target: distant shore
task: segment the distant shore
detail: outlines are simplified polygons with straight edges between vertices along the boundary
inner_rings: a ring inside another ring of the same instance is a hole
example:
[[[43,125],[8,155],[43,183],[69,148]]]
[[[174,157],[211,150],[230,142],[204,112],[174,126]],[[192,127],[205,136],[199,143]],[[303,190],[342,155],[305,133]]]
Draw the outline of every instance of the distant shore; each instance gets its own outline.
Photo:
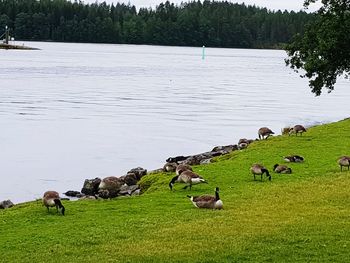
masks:
[[[14,45],[10,44],[0,43],[0,49],[8,49],[25,50],[39,50],[39,48],[35,48],[22,45]]]

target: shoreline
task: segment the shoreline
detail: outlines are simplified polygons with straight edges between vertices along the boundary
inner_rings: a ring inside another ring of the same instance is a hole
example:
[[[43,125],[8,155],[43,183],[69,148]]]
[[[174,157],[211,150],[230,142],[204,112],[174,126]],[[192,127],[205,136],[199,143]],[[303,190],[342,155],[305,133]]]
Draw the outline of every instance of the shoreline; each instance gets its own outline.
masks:
[[[252,143],[259,140],[258,138],[252,139],[241,138],[236,145],[234,144],[222,146],[216,146],[210,151],[205,152],[197,154],[186,156],[179,156],[171,157],[167,158],[162,168],[157,168],[149,171],[146,169],[140,167],[134,168],[125,174],[116,178],[123,178],[129,174],[132,170],[139,169],[145,170],[146,172],[143,176],[166,172],[175,172],[173,171],[166,171],[165,166],[170,163],[182,163],[195,166],[209,164],[213,158],[231,153],[231,152],[245,149]],[[75,201],[81,199],[74,196],[69,196],[64,194],[70,191],[80,192],[82,194],[81,198],[89,197],[90,196],[82,193],[86,180],[94,180],[100,177],[96,177],[95,179],[85,179],[85,182],[82,182],[82,186],[81,190],[71,190],[69,189],[61,193],[64,196],[63,199],[71,201]],[[342,121],[350,119],[349,117],[340,120],[329,122],[314,122],[315,124],[308,126],[304,126],[308,129],[314,127]],[[33,200],[26,200],[22,202],[17,203],[13,203],[15,206],[28,203],[36,202],[42,198],[37,198]],[[281,128],[281,134],[277,134],[272,137],[284,136],[283,131],[284,128]],[[0,200],[0,202],[11,200],[11,199]],[[141,178],[136,182],[138,183]],[[113,198],[117,198],[117,196]]]
[[[0,49],[11,50],[40,50],[39,48],[35,48],[27,46],[21,45],[16,45],[10,44],[0,43]]]
[[[199,173],[208,183],[196,184],[190,189],[183,189],[183,184],[176,183],[171,191],[168,185],[174,176],[173,172],[150,175],[139,181],[145,190],[142,198],[124,198],[118,199],[74,202],[62,201],[64,208],[64,215],[54,208],[46,209],[40,201],[23,204],[7,211],[0,212],[2,222],[1,249],[2,257],[8,262],[42,262],[52,259],[59,262],[63,261],[104,262],[114,261],[127,262],[254,262],[258,261],[283,262],[287,260],[294,262],[314,261],[342,262],[349,257],[349,206],[350,198],[347,187],[350,183],[350,171],[339,166],[340,156],[349,155],[349,145],[350,119],[311,128],[305,133],[298,136],[278,136],[257,142],[246,149],[218,158],[212,164],[194,167],[194,171]],[[193,204],[193,197],[217,194],[223,205],[222,209],[200,209]],[[271,180],[266,176],[255,178],[250,168],[258,162],[271,172]],[[293,171],[289,174],[277,173],[272,169],[276,163],[287,165]],[[298,154],[304,157],[304,162],[285,162],[283,155]]]

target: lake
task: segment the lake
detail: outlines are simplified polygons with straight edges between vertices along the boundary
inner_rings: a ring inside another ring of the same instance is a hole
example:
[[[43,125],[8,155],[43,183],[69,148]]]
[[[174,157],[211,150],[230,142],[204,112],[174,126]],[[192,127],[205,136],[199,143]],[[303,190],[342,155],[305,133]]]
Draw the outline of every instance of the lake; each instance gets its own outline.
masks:
[[[349,117],[350,107],[348,100],[350,96],[349,80],[340,79],[334,92],[316,98],[310,91],[307,80],[301,78],[284,64],[285,52],[278,50],[259,50],[206,48],[206,58],[202,59],[202,48],[151,46],[25,42],[26,45],[42,49],[33,51],[13,50],[0,50],[0,126],[0,146],[1,150],[0,171],[2,182],[0,186],[0,200],[10,199],[15,203],[40,198],[45,191],[51,189],[63,192],[70,190],[80,190],[86,178],[121,176],[131,169],[140,166],[149,170],[162,167],[169,156],[196,154],[211,150],[214,146],[234,144],[241,138],[256,138],[258,127],[267,126],[279,134],[282,127],[298,124],[309,125],[334,121]]]

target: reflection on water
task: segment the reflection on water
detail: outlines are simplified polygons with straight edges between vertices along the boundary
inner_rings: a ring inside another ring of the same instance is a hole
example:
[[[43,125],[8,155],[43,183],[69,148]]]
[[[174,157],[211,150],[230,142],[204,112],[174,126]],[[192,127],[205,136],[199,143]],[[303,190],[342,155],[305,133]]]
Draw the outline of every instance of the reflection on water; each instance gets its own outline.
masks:
[[[350,95],[349,82],[341,79],[333,93],[316,98],[309,91],[306,81],[284,66],[285,52],[276,50],[208,49],[206,60],[201,60],[201,48],[117,45],[48,43],[25,43],[43,49],[34,51],[12,51],[0,50],[1,61],[0,66],[0,145],[1,149],[0,170],[3,182],[0,186],[0,200],[9,198],[15,202],[35,199],[48,189],[62,191],[80,189],[85,178],[124,175],[129,169],[139,166],[149,169],[161,167],[168,156],[194,154],[210,150],[215,146],[236,143],[241,137],[256,138],[258,127],[267,126],[277,132],[284,126],[298,123],[307,125],[338,120],[347,117],[350,109],[347,99]]]

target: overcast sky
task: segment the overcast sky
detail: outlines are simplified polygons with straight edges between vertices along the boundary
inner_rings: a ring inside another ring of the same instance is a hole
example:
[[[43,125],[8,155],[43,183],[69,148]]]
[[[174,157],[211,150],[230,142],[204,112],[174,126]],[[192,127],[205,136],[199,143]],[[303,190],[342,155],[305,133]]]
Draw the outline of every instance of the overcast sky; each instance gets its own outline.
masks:
[[[243,2],[248,5],[254,5],[261,7],[265,7],[269,9],[276,10],[285,10],[292,11],[290,10],[298,11],[303,9],[303,4],[304,0],[256,0],[234,1],[234,0],[230,2],[236,2],[241,3]],[[82,0],[84,3],[105,2],[109,4],[113,3],[122,2],[126,3],[126,5],[129,1],[131,5],[135,5],[137,8],[142,7],[154,7],[160,3],[167,1],[165,0],[118,0]],[[319,4],[313,4],[309,11],[313,11],[318,10]],[[178,4],[182,2],[187,2],[189,1],[177,0],[169,0],[170,2]]]

